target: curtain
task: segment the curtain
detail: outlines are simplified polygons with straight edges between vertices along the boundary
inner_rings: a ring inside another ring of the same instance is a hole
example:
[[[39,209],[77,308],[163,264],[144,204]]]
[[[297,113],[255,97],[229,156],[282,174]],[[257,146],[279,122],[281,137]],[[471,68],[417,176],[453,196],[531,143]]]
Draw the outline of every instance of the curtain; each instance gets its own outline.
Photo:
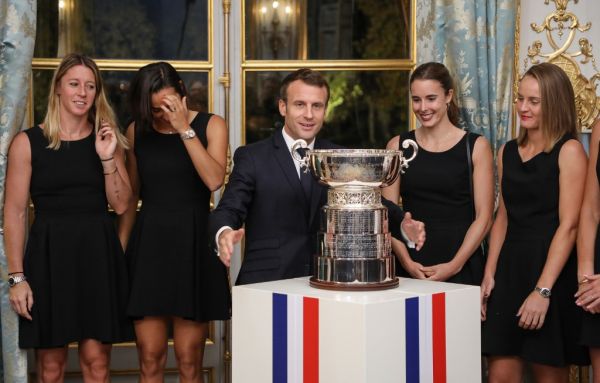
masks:
[[[461,113],[462,127],[485,136],[489,139],[495,152],[505,142],[511,138],[511,94],[514,68],[515,24],[518,2],[511,0],[419,0],[416,7],[417,29],[417,64],[433,61],[444,63],[454,77],[457,99]]]
[[[0,166],[0,209],[3,209],[6,163],[8,148],[13,137],[23,126],[27,102],[31,71],[31,63],[34,49],[36,22],[36,0],[1,0],[0,5]],[[0,243],[0,314],[2,334],[2,357],[0,361],[3,369],[4,382],[17,383],[27,383],[27,371],[26,352],[18,348],[18,318],[11,308],[8,299],[7,266],[3,239]],[[3,227],[3,215],[0,215],[0,227]]]

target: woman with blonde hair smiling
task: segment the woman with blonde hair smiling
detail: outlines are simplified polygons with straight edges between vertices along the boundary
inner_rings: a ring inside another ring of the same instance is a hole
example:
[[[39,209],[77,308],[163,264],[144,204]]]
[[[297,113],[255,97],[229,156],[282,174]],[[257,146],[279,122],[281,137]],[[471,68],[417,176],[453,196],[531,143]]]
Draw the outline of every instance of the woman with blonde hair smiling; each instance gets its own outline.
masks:
[[[5,241],[8,264],[11,306],[20,317],[19,340],[20,348],[34,348],[36,352],[38,381],[43,382],[63,382],[69,342],[77,342],[84,382],[108,382],[111,343],[132,339],[131,325],[125,314],[128,285],[125,260],[114,224],[108,212],[108,203],[118,215],[125,210],[131,197],[131,189],[124,163],[126,140],[118,130],[112,110],[106,99],[99,70],[93,60],[83,55],[69,54],[62,60],[53,77],[49,97],[47,114],[43,123],[18,134],[9,148],[4,215]],[[30,197],[33,202],[35,217],[25,246],[27,207]]]

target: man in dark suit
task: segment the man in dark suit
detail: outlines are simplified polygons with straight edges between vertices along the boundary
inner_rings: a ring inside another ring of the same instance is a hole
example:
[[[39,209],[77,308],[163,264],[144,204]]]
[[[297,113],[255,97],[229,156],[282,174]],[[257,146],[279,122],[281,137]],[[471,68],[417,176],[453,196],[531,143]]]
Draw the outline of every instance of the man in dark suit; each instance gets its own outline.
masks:
[[[327,198],[327,188],[311,178],[307,189],[303,188],[299,166],[292,158],[291,147],[297,139],[304,139],[311,149],[328,149],[340,147],[316,137],[323,125],[329,94],[329,86],[320,73],[309,69],[300,69],[287,76],[283,81],[280,92],[279,110],[285,121],[283,129],[266,139],[237,149],[234,155],[234,167],[224,194],[217,207],[211,215],[209,231],[222,262],[229,267],[234,245],[246,235],[244,258],[236,284],[247,284],[310,275],[317,244],[317,233],[319,229],[319,213]],[[404,232],[420,249],[425,239],[424,224],[411,219],[408,213],[403,222],[403,213],[395,204],[385,201],[390,213],[390,227],[399,227],[401,221]]]

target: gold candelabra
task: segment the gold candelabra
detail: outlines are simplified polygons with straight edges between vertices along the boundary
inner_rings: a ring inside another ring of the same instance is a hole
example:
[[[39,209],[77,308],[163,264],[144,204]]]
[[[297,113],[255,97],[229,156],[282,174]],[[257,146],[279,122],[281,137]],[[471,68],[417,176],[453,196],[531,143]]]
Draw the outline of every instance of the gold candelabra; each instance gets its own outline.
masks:
[[[271,51],[273,59],[278,59],[282,50],[288,46],[288,42],[292,34],[291,23],[294,11],[291,5],[287,4],[283,4],[276,0],[269,3],[264,3],[260,8],[259,18],[260,30]]]

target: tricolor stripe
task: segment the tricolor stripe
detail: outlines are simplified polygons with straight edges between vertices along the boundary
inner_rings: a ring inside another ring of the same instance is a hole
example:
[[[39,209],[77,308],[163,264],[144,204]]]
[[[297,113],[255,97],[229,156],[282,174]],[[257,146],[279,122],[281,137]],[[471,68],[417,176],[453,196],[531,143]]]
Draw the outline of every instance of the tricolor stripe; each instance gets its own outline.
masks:
[[[441,293],[430,296],[424,296],[405,299],[405,340],[406,362],[406,383],[446,383],[446,331],[445,308],[445,293]]]
[[[415,298],[409,298],[405,300],[405,318],[406,334],[405,338],[406,344],[406,383],[419,383],[419,372],[420,368],[419,357],[419,300],[416,296]]]
[[[302,382],[303,374],[303,362],[304,358],[303,345],[304,341],[303,318],[302,297],[297,295],[288,295],[288,304],[287,317],[288,321],[287,325],[288,349],[288,354],[287,363],[288,367],[287,382]]]
[[[273,296],[273,377],[273,383],[287,383],[287,361],[288,357],[287,348],[287,295],[274,293]]]
[[[432,316],[433,324],[432,328],[433,338],[433,383],[446,383],[446,334],[445,330],[446,326],[445,313],[445,293],[432,294]]]
[[[432,328],[432,302],[430,294],[419,298],[419,321],[420,325],[419,328],[420,350],[420,363],[419,367],[420,371],[420,379],[424,382],[433,382],[433,350],[432,343],[433,345]]]
[[[273,353],[272,357],[273,367],[273,383],[319,383],[319,299],[313,298],[273,293]]]

